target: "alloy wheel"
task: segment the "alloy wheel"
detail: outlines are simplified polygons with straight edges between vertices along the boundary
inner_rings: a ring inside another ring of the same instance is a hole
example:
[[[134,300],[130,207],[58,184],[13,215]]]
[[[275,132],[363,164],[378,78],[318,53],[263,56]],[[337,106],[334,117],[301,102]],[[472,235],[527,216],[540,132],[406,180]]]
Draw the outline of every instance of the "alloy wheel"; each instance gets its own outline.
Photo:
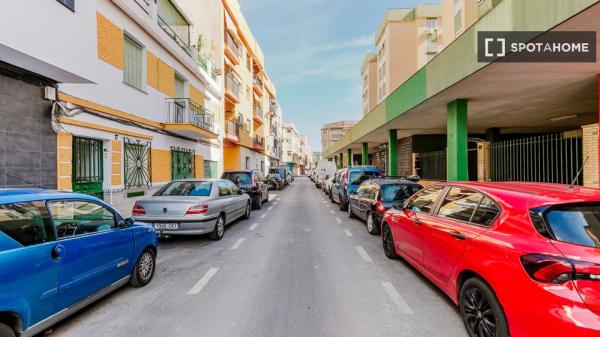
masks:
[[[250,215],[251,206],[250,203],[248,203],[245,210],[245,217],[249,217]]]
[[[224,232],[224,222],[222,217],[219,217],[217,221],[217,234],[219,237],[223,236]]]
[[[151,277],[154,267],[154,259],[151,252],[149,251],[144,252],[144,253],[140,259],[138,267],[139,275],[139,277],[143,280],[141,281],[146,281]]]
[[[372,233],[373,231],[373,219],[371,215],[369,214],[367,217],[367,228],[369,233]]]
[[[483,337],[496,337],[496,317],[485,294],[477,288],[473,287],[467,289],[462,299],[462,313],[468,329],[472,336]]]
[[[385,255],[389,257],[389,256],[393,256],[395,255],[395,251],[393,239],[391,231],[389,227],[390,226],[385,226],[384,229],[382,236],[383,247]]]

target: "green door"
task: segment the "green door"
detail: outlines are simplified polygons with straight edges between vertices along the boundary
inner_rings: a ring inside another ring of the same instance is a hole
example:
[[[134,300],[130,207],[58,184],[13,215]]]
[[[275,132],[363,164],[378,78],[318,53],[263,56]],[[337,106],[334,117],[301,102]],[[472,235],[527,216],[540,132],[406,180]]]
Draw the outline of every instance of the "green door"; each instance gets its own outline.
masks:
[[[173,180],[194,178],[194,151],[187,149],[173,147],[171,150],[171,166],[172,178]]]
[[[72,185],[73,191],[91,195],[103,199],[103,145],[101,140],[77,137],[73,137],[73,174]]]

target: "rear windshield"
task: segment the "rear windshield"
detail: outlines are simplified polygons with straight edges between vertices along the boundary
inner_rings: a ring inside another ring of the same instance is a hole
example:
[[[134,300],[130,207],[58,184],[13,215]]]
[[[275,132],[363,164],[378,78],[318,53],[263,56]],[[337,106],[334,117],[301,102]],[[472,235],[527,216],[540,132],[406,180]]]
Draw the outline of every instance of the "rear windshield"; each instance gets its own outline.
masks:
[[[280,170],[276,168],[271,168],[269,171],[270,174],[275,174],[279,175],[280,174]]]
[[[417,185],[412,185],[401,184],[397,185],[382,185],[381,198],[383,202],[388,202],[403,201],[407,199],[415,193],[419,191],[420,187]]]
[[[380,176],[379,172],[375,171],[351,171],[349,175],[349,183],[352,185],[359,185],[363,182],[375,176]]]
[[[156,195],[161,196],[209,196],[211,191],[212,186],[212,182],[172,182]]]
[[[224,179],[227,179],[235,183],[244,184],[251,184],[252,182],[251,174],[249,173],[239,172],[237,173],[225,173],[223,176]]]
[[[600,247],[600,204],[574,204],[568,205],[554,206],[544,213],[545,221],[555,238],[560,241],[591,247]]]

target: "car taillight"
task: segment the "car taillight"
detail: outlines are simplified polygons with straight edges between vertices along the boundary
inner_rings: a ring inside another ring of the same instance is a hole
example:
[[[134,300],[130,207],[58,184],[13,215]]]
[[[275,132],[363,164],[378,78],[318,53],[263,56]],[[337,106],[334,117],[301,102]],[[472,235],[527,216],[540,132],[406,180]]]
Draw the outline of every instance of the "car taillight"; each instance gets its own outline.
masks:
[[[386,211],[386,209],[382,201],[383,200],[378,200],[375,206],[375,211],[378,213],[385,213]]]
[[[529,254],[521,256],[520,260],[524,268],[531,278],[537,281],[547,283],[561,284],[573,279],[575,275],[575,268],[573,264],[570,260],[560,257],[543,254]]]
[[[208,210],[208,205],[196,205],[198,206],[194,206],[190,207],[186,213],[186,215],[194,215],[207,214]]]
[[[256,178],[256,176],[252,175],[252,188],[255,190],[259,189],[258,188],[258,184]]]
[[[137,204],[135,204],[132,210],[132,215],[144,215],[146,214],[145,209],[141,206]]]

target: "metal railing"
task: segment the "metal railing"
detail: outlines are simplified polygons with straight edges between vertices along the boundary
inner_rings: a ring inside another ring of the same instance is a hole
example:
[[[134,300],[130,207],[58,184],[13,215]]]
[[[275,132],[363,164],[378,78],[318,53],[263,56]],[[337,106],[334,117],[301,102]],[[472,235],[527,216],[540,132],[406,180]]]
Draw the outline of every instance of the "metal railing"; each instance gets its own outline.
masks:
[[[233,121],[229,120],[226,120],[225,125],[225,130],[226,134],[231,136],[238,137],[240,136],[240,129],[238,124]]]
[[[256,116],[262,119],[263,117],[264,119],[264,113],[261,106],[255,104],[253,109],[253,113],[255,117]]]
[[[418,157],[419,161],[417,167],[417,174],[424,179],[431,180],[439,180],[443,181],[447,179],[447,157],[446,150],[442,150],[440,151],[436,151],[424,153],[420,153]]]
[[[241,86],[239,81],[231,72],[227,72],[225,76],[225,88],[232,92],[235,96],[239,98],[240,94],[240,86]]]
[[[192,124],[206,130],[214,132],[214,116],[204,107],[195,103],[188,98],[167,98],[166,101],[168,108],[168,122],[178,124]]]
[[[264,148],[264,137],[257,135],[255,135],[253,141],[255,145],[259,145],[259,146]]]
[[[231,35],[231,33],[227,32],[226,35],[226,42],[227,44],[238,58],[242,57],[241,56],[241,49],[235,40]]]
[[[264,86],[264,85],[261,79],[257,76],[255,76],[254,79],[254,84],[259,87],[261,91],[263,90]]]
[[[177,26],[172,26],[167,23],[160,15],[157,15],[158,19],[158,23],[161,28],[187,53],[191,56],[193,51],[189,44],[190,38],[190,25],[184,26],[185,25]],[[182,35],[188,35],[183,37]]]

